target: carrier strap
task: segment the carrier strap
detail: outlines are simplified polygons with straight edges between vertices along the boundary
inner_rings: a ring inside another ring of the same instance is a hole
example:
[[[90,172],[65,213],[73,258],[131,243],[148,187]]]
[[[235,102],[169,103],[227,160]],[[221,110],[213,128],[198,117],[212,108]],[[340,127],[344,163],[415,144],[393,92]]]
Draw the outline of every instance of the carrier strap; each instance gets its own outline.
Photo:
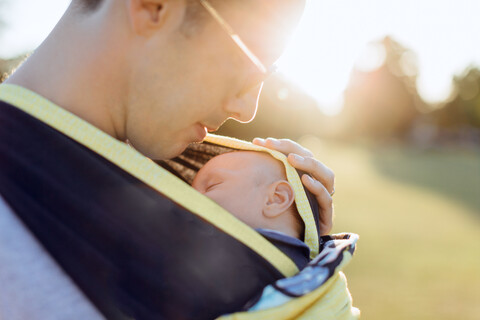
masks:
[[[298,272],[296,265],[284,254],[251,228],[239,221],[218,205],[189,186],[183,181],[124,143],[115,139],[92,125],[35,93],[22,87],[3,83],[0,87],[0,99],[20,109],[95,152],[154,189],[178,203],[191,212],[199,216],[249,247],[268,261],[285,276],[290,276]]]

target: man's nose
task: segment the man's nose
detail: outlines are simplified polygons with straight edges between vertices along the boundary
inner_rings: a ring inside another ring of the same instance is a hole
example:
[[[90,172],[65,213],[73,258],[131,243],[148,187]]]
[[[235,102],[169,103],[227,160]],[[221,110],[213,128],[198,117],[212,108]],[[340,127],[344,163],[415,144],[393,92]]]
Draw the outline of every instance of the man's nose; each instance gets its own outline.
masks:
[[[232,98],[226,107],[227,111],[231,118],[239,122],[243,123],[247,123],[253,120],[257,112],[259,96],[261,92],[262,86],[258,86],[260,87],[255,90],[253,90],[239,97]]]

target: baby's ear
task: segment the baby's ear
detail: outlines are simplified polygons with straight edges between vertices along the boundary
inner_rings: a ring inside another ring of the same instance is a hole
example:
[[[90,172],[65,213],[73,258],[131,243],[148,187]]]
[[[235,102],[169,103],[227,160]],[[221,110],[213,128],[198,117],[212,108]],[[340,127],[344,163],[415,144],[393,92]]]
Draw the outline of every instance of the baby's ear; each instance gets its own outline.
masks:
[[[292,205],[295,199],[293,189],[288,181],[284,180],[279,180],[271,184],[268,188],[268,197],[266,202],[264,206],[263,213],[265,217],[270,218],[275,218],[288,211]]]

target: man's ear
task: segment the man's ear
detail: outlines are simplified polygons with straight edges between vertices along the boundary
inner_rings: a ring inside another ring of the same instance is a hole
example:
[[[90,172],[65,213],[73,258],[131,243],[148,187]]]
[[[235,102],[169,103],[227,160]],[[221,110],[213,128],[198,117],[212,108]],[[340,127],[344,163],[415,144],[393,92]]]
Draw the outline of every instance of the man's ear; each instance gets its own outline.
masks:
[[[290,208],[293,203],[295,198],[294,194],[293,189],[288,181],[283,180],[279,180],[271,184],[268,188],[268,195],[267,200],[264,205],[263,213],[266,218],[275,218],[279,216]]]
[[[183,21],[185,6],[185,2],[176,0],[128,0],[129,5],[128,10],[129,17],[134,31],[137,34],[148,37],[160,29],[172,24],[177,25]]]

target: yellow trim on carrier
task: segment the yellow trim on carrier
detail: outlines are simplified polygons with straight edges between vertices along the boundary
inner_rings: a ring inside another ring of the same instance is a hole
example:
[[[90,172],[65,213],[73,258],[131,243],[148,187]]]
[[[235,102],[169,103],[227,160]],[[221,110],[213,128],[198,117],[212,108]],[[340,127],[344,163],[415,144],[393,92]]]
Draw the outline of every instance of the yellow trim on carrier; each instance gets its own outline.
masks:
[[[244,244],[268,261],[286,277],[296,274],[298,269],[292,260],[254,230],[230,214],[214,202],[192,188],[186,183],[135,150],[123,142],[119,141],[85,121],[30,90],[15,85],[3,84],[0,88],[0,99],[20,109],[57,130],[105,158],[124,170],[179,204],[191,212],[202,218]]]

